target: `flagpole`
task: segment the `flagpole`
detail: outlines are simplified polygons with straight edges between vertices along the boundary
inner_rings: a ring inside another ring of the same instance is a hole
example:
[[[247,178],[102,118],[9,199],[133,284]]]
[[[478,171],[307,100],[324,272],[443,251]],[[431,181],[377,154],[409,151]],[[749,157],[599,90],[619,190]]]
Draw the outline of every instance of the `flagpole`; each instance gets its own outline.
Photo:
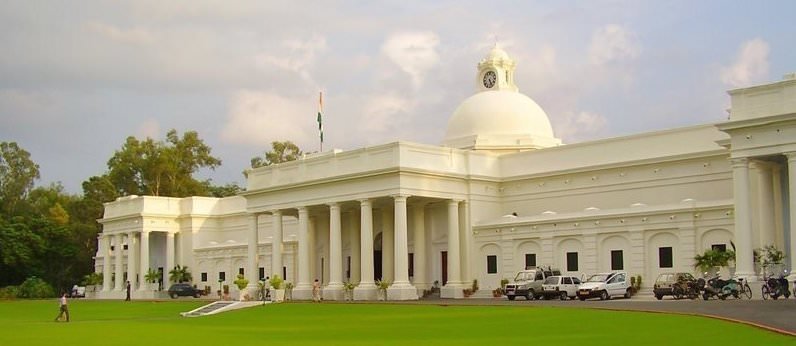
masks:
[[[323,127],[322,122],[323,102],[322,91],[320,91],[319,94],[319,109],[317,118],[319,134],[320,150],[320,152],[323,152]]]

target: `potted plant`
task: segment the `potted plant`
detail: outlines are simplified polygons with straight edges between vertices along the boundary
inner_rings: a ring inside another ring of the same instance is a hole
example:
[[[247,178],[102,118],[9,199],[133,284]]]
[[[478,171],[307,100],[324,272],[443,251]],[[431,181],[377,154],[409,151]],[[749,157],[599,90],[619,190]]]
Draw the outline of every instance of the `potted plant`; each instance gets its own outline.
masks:
[[[176,265],[173,269],[169,271],[169,277],[171,282],[179,283],[188,282],[192,282],[192,276],[187,266]]]
[[[354,283],[348,281],[343,283],[344,291],[344,300],[349,301],[353,300],[353,291],[356,286]]]
[[[376,281],[377,291],[377,299],[386,301],[387,295],[387,290],[390,286],[390,282],[386,280],[378,280]]]
[[[291,282],[286,282],[285,285],[285,297],[284,295],[285,300],[292,300],[292,291],[294,287],[293,283]]]
[[[157,271],[151,268],[149,268],[146,273],[144,278],[147,284],[149,290],[153,291],[157,291],[159,287],[158,282],[158,281],[160,277],[160,273]]]
[[[230,300],[229,291],[229,285],[223,285],[223,299],[226,300]]]
[[[694,267],[699,269],[701,272],[705,273],[709,276],[713,276],[720,268],[729,266],[729,262],[735,260],[735,253],[732,251],[725,251],[710,249],[712,250],[707,250],[702,254],[696,255],[694,258]]]
[[[764,272],[764,276],[767,274],[771,275],[778,269],[774,269],[770,272],[767,272],[768,267],[777,266],[781,265],[786,257],[783,251],[779,250],[773,245],[768,245],[760,249],[756,249],[754,252],[755,258],[755,262],[759,263]],[[783,268],[777,268],[780,270]]]
[[[274,275],[274,276],[270,278],[269,282],[272,288],[271,293],[271,300],[274,302],[279,302],[284,301],[285,297],[285,290],[283,287],[284,280],[278,275]]]
[[[238,274],[236,278],[237,279],[232,282],[238,287],[239,291],[239,301],[243,301],[247,300],[248,296],[247,292],[246,291],[246,287],[248,286],[249,280],[245,278],[243,274]]]

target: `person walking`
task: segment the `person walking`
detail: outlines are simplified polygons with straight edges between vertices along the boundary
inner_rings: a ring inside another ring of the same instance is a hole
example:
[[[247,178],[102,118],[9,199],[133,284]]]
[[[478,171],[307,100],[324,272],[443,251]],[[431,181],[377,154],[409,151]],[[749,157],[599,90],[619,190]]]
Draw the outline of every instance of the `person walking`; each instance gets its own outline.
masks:
[[[126,297],[125,301],[131,301],[131,285],[129,279],[126,283]]]
[[[266,276],[263,287],[264,290],[263,295],[263,300],[271,300],[270,293],[270,276]]]
[[[65,314],[66,322],[70,322],[69,310],[68,312],[67,301],[67,295],[64,291],[61,298],[60,299],[60,310],[59,315],[55,318],[55,322],[59,322]]]
[[[321,302],[320,285],[318,279],[315,279],[312,288],[313,301],[316,302]]]

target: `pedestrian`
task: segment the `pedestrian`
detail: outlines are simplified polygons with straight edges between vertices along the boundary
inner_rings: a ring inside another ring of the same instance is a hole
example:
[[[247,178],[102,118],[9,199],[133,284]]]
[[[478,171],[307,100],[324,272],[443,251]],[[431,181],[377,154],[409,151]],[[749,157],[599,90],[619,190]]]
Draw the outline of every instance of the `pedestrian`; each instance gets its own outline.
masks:
[[[66,322],[70,322],[69,310],[68,312],[67,301],[67,293],[66,295],[65,291],[60,299],[60,311],[58,316],[56,317],[55,322],[59,322],[65,314]]]
[[[270,297],[270,278],[268,275],[265,279],[263,287],[264,291],[263,296],[263,300],[271,300]]]
[[[126,297],[125,301],[130,301],[131,299],[131,284],[129,280],[126,283]]]
[[[312,288],[313,302],[319,302],[321,301],[320,290],[320,284],[318,280],[319,279],[315,279]]]

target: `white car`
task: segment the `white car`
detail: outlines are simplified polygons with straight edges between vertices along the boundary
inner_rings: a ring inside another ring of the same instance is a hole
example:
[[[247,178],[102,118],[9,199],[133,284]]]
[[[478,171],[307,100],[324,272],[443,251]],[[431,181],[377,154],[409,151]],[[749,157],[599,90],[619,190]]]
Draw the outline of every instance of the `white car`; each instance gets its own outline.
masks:
[[[578,289],[581,282],[579,278],[568,276],[551,276],[546,278],[542,286],[544,298],[549,299],[559,298],[560,300],[573,299],[577,296]]]
[[[629,277],[626,272],[615,272],[595,274],[590,277],[583,283],[579,286],[577,296],[582,302],[588,298],[593,298],[598,297],[602,300],[607,300],[614,296],[624,296],[626,299],[631,297]]]

